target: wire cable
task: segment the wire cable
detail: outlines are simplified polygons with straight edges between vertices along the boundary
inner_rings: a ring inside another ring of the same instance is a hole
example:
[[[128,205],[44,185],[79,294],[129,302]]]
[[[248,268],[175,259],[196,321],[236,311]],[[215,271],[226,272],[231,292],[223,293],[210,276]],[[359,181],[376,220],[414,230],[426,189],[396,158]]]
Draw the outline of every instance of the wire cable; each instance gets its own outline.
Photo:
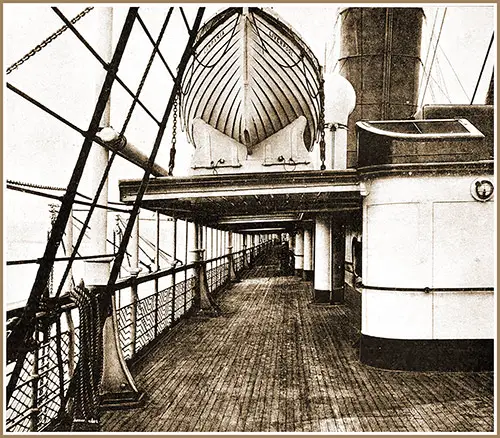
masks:
[[[447,11],[447,6],[445,9],[444,7],[444,12],[442,18],[439,32],[437,38],[432,58],[425,87],[422,96],[421,104],[423,104],[425,97],[426,92],[428,87],[433,65],[436,57],[437,51],[437,50],[441,36],[444,23]]]
[[[493,31],[488,48],[484,59],[475,89],[471,100],[470,104],[472,104],[476,95],[485,67],[494,39],[494,31]]]

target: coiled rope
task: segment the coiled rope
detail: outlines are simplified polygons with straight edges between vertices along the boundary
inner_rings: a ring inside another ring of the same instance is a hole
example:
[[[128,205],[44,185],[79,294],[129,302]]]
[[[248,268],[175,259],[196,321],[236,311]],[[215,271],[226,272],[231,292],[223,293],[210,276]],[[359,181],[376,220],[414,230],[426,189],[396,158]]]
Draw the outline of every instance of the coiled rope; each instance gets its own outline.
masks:
[[[80,353],[76,372],[73,378],[76,382],[74,402],[72,415],[73,419],[73,429],[77,423],[93,424],[98,425],[99,421],[99,402],[100,380],[103,368],[102,351],[102,333],[101,318],[98,298],[84,286],[83,282],[69,292],[79,311],[80,321]]]

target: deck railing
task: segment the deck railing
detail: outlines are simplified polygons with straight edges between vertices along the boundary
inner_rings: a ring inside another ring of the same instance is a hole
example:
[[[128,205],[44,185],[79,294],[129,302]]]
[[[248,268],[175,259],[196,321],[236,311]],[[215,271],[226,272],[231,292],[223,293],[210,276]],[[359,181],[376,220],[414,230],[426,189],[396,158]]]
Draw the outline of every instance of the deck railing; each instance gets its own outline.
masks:
[[[6,409],[5,428],[7,432],[33,432],[51,430],[61,411],[65,408],[69,383],[74,372],[79,356],[79,319],[78,310],[73,303],[63,299],[56,312],[41,311],[37,315],[36,328],[32,350],[27,354],[17,386]],[[181,320],[189,315],[192,310],[195,299],[197,281],[194,263],[174,268],[167,269],[139,276],[120,279],[115,285],[120,344],[125,358],[130,362],[147,352],[147,347]],[[271,242],[267,241],[251,248],[204,261],[206,269],[209,293],[213,296],[230,281],[230,257],[237,274],[250,264],[250,262],[270,248]],[[7,313],[7,320],[16,317],[22,309],[15,309]],[[7,365],[6,383],[12,372],[13,363]]]

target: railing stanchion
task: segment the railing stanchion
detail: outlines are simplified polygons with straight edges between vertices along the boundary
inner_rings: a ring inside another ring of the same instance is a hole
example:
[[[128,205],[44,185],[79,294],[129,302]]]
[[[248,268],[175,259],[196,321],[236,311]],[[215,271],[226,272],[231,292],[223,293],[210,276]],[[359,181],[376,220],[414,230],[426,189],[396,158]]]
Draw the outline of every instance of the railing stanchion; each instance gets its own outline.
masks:
[[[176,276],[175,271],[172,275],[171,300],[171,326],[173,326],[175,322],[176,302]]]
[[[131,317],[130,315],[131,321],[131,358],[135,357],[136,350],[137,334],[137,305],[138,297],[137,288],[137,284],[134,283],[131,287]]]
[[[155,257],[155,270],[156,272],[160,270],[160,215],[158,210],[155,215],[156,223],[156,234]],[[159,292],[159,282],[158,278],[155,278],[154,283],[155,298],[154,311],[154,337],[156,338],[158,331],[158,314]]]
[[[158,334],[158,316],[159,294],[159,290],[158,279],[155,279],[154,282],[155,297],[154,312],[154,337],[156,338]]]

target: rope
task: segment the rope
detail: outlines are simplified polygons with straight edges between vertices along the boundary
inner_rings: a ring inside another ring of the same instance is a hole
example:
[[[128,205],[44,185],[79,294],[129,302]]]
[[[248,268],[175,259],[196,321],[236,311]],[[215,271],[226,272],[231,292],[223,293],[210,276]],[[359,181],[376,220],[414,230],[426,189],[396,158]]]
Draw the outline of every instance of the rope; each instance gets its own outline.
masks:
[[[57,38],[64,32],[68,29],[67,24],[59,29],[54,33],[39,44],[29,52],[16,62],[9,67],[6,71],[7,75],[17,68],[40,51]],[[94,7],[88,7],[81,12],[70,21],[73,25],[91,11]]]
[[[268,51],[266,43],[263,40],[260,34],[260,32],[255,20],[253,11],[251,14],[253,23],[257,36],[258,36],[261,43],[261,46],[266,53],[271,57],[276,64],[283,68],[292,68],[298,65],[303,58],[304,57],[304,53],[300,49],[300,54],[296,56],[298,56],[299,57],[297,61],[290,65],[286,64],[282,64],[276,60],[274,56]]]
[[[448,63],[458,82],[468,101],[470,99],[458,75],[450,61],[446,54],[441,46],[439,48],[445,59]]]
[[[332,38],[334,42],[332,45],[331,49],[329,50],[327,58],[331,59],[334,54],[334,51],[337,45],[337,37],[338,25],[340,17],[340,14],[337,12],[336,20],[333,29],[333,35],[330,37]],[[335,69],[335,68],[338,63],[338,58],[333,68],[331,68],[328,70],[331,74]],[[326,66],[327,60],[325,57],[325,68],[326,70]],[[347,15],[349,12],[348,10]]]
[[[421,62],[424,69],[425,70],[428,60],[432,45],[432,41],[434,36],[435,29],[437,22],[437,16],[439,11],[438,7],[435,14],[430,38],[429,39],[429,44],[428,46],[426,55],[425,60],[423,63]],[[419,89],[420,91],[424,82],[424,78],[423,75],[420,81],[418,90]]]
[[[200,61],[199,56],[196,52],[197,51],[194,51],[193,56],[194,58],[199,64],[200,65],[205,68],[210,69],[214,68],[227,53],[229,51],[229,47],[240,19],[240,14],[237,19],[235,21],[230,37],[222,54],[218,59],[218,60],[214,62],[210,65],[204,63]]]
[[[494,39],[494,33],[493,31],[491,38],[486,54],[480,73],[478,79],[472,98],[470,104],[472,104],[474,100],[476,94],[482,77],[486,64],[489,55]]]
[[[111,155],[101,177],[99,184],[96,190],[87,215],[84,222],[76,243],[74,246],[74,251],[78,250],[83,239],[84,233],[90,222],[92,214],[98,203],[99,196],[100,196],[108,177],[112,165],[117,154],[117,150],[113,150]],[[151,58],[143,75],[138,91],[134,97],[132,104],[119,136],[122,137],[130,119],[134,108],[138,101],[140,93],[152,61]],[[70,259],[62,276],[62,278],[55,296],[57,297],[61,294],[62,288],[73,262],[74,261]],[[131,23],[135,20],[135,16],[138,8],[131,8],[130,11]],[[163,27],[157,44],[154,48],[151,57],[153,57],[156,52],[164,30]]]
[[[156,42],[154,46],[146,67],[142,76],[141,80],[134,98],[118,138],[122,137],[130,121],[131,117],[139,98],[145,83],[146,79],[155,57],[159,49],[159,46],[164,35],[167,26],[169,21],[168,15],[162,26],[160,33]]]
[[[117,232],[121,237],[122,235],[122,231],[121,226],[125,226],[125,224],[122,218],[118,216]],[[150,256],[144,249],[144,248],[139,245],[139,249],[149,260],[152,263],[156,260]],[[155,249],[155,245],[151,242],[145,238],[139,235],[140,236],[138,237],[151,247]],[[152,272],[152,267],[139,260],[139,263],[148,268],[149,272]],[[128,261],[130,268],[130,261],[128,252],[126,252]],[[167,253],[163,251],[165,255],[171,258],[173,258],[167,254]],[[163,258],[168,261],[170,261],[165,257]],[[160,254],[162,252],[161,248],[160,250]]]
[[[61,187],[44,185],[33,183],[19,181],[13,180],[6,180],[6,183],[17,186],[22,187],[32,188],[42,190],[65,191],[68,189],[65,187]],[[126,206],[127,204],[120,202],[107,201],[107,204],[117,205],[122,206]],[[88,200],[92,200],[92,198],[88,196],[78,192],[76,192],[76,195]]]
[[[449,92],[444,77],[443,72],[441,68],[440,61],[439,57],[436,57],[436,61],[437,77],[440,81],[435,81],[440,84],[440,89],[442,89],[446,98],[448,101],[448,103],[451,103],[451,100],[449,96]]]
[[[437,37],[436,43],[428,75],[425,87],[423,92],[422,97],[421,103],[423,103],[429,82],[432,69],[435,60],[440,39],[445,19],[447,11],[447,6],[444,10],[444,11],[440,27],[439,33]]]
[[[307,72],[304,58],[302,55],[302,63],[303,71],[306,87],[307,92],[310,98],[313,100],[319,95],[321,86],[318,87],[317,91],[316,91],[313,96],[313,92],[312,88],[307,79]]]
[[[439,90],[448,100],[451,104],[450,98],[437,81],[436,79],[429,75],[423,64],[421,62],[421,65],[423,69],[424,74],[428,76],[433,83],[437,86]],[[432,88],[432,82],[430,85],[429,91],[430,90],[433,101],[436,101],[436,98]]]
[[[83,286],[83,282],[69,293],[72,299],[73,299],[79,311],[80,319],[80,354],[76,373],[73,378],[76,379],[76,393],[74,399],[73,414],[73,422],[99,423],[99,400],[100,380],[103,365],[102,360],[102,336],[101,321],[98,298]]]
[[[210,69],[214,68],[229,51],[229,47],[233,37],[238,24],[240,16],[238,15],[236,19],[229,39],[223,52],[219,58],[214,62],[210,65],[208,64],[204,64],[199,58],[199,56],[196,52],[196,50],[193,50],[193,61],[189,69],[188,68],[189,73],[184,76],[189,78],[185,87],[184,86],[184,80],[180,92],[181,97],[187,95],[191,90],[193,77],[194,75],[195,64],[194,59],[201,66],[204,68]]]

